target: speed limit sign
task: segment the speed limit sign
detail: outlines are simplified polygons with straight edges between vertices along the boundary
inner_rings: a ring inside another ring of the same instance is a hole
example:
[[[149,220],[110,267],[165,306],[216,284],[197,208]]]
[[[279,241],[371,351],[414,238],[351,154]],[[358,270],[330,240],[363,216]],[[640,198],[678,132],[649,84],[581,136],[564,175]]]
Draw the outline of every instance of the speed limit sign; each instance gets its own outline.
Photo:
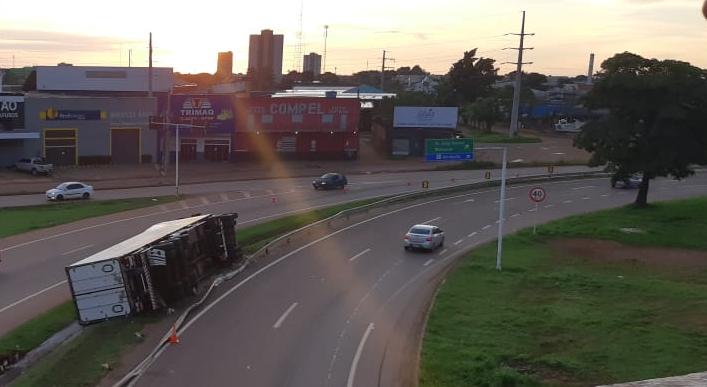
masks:
[[[530,200],[536,203],[538,203],[544,201],[546,197],[546,191],[541,187],[532,187],[529,192],[529,196]]]

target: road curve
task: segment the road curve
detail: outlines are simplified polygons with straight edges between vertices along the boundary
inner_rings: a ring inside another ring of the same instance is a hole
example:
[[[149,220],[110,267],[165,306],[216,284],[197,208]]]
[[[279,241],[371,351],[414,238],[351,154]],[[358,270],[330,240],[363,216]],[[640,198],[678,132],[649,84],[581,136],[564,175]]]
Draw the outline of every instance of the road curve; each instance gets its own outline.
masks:
[[[139,386],[308,386],[413,386],[416,376],[419,335],[426,310],[445,269],[460,254],[474,246],[494,239],[497,231],[498,188],[487,189],[422,200],[351,225],[286,254],[266,266],[235,279],[193,320],[181,331],[181,343],[167,348],[138,381]],[[537,209],[527,198],[529,186],[508,187],[505,229],[509,232],[569,215],[624,205],[634,200],[636,191],[610,189],[607,178],[545,183],[547,198]],[[402,233],[412,224],[424,222],[439,225],[447,233],[445,246],[431,253],[405,252],[401,244]],[[707,175],[700,174],[685,181],[660,180],[652,184],[650,200],[663,200],[707,194]]]
[[[428,179],[432,188],[484,180],[484,171],[439,171],[390,174],[358,175],[349,177],[350,185],[345,191],[313,191],[310,178],[298,178],[185,185],[182,192],[191,195],[183,201],[86,220],[65,225],[0,239],[0,335],[44,311],[69,299],[68,287],[65,282],[65,266],[138,233],[157,222],[188,216],[194,213],[215,213],[236,212],[240,213],[239,228],[298,212],[349,201],[419,190],[421,181]],[[148,187],[137,189],[98,191],[97,198],[120,198],[167,195],[173,193],[173,187]],[[0,207],[12,203],[43,201],[42,195],[0,196]],[[510,176],[523,176],[545,173],[545,168],[512,169]],[[556,173],[588,170],[583,167],[556,167]],[[498,171],[493,171],[494,178],[498,178]]]

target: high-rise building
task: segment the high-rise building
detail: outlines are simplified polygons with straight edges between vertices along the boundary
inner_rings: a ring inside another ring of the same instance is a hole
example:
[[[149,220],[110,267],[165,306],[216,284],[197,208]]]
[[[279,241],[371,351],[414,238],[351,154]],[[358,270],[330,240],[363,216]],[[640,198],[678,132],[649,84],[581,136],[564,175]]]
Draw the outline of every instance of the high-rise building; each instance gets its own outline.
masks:
[[[321,74],[322,56],[313,52],[307,55],[304,55],[303,60],[303,72],[311,72],[315,78],[318,78]]]
[[[219,52],[218,55],[217,68],[216,75],[222,76],[224,77],[228,77],[232,75],[233,67],[233,51],[228,51],[226,52]]]
[[[250,35],[249,51],[248,72],[254,71],[260,73],[267,70],[272,72],[274,79],[279,79],[282,75],[283,50],[284,42],[284,35],[273,34],[272,30],[265,29],[261,31],[260,35]]]

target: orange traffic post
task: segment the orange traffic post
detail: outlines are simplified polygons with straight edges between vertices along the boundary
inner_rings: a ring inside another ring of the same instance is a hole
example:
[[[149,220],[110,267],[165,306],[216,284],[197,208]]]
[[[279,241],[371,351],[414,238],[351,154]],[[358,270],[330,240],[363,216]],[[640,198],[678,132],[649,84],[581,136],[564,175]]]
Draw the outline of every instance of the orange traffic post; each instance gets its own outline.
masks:
[[[172,333],[169,338],[169,343],[172,344],[178,344],[180,341],[180,339],[177,333],[176,325],[173,325]]]

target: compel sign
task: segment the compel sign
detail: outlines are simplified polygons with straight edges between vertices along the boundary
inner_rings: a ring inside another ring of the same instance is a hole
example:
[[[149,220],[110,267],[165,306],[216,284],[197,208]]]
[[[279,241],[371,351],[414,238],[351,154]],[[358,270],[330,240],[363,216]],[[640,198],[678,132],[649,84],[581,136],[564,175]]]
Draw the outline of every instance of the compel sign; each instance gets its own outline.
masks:
[[[5,130],[24,129],[24,97],[20,96],[0,96],[0,129]]]
[[[396,128],[403,128],[407,127],[418,128],[439,128],[454,129],[457,127],[458,115],[458,107],[413,107],[397,106],[394,111],[394,121],[393,126]]]
[[[359,101],[354,99],[330,99],[294,98],[253,98],[248,100],[247,111],[247,131],[284,132],[353,132],[357,131],[360,106]]]

